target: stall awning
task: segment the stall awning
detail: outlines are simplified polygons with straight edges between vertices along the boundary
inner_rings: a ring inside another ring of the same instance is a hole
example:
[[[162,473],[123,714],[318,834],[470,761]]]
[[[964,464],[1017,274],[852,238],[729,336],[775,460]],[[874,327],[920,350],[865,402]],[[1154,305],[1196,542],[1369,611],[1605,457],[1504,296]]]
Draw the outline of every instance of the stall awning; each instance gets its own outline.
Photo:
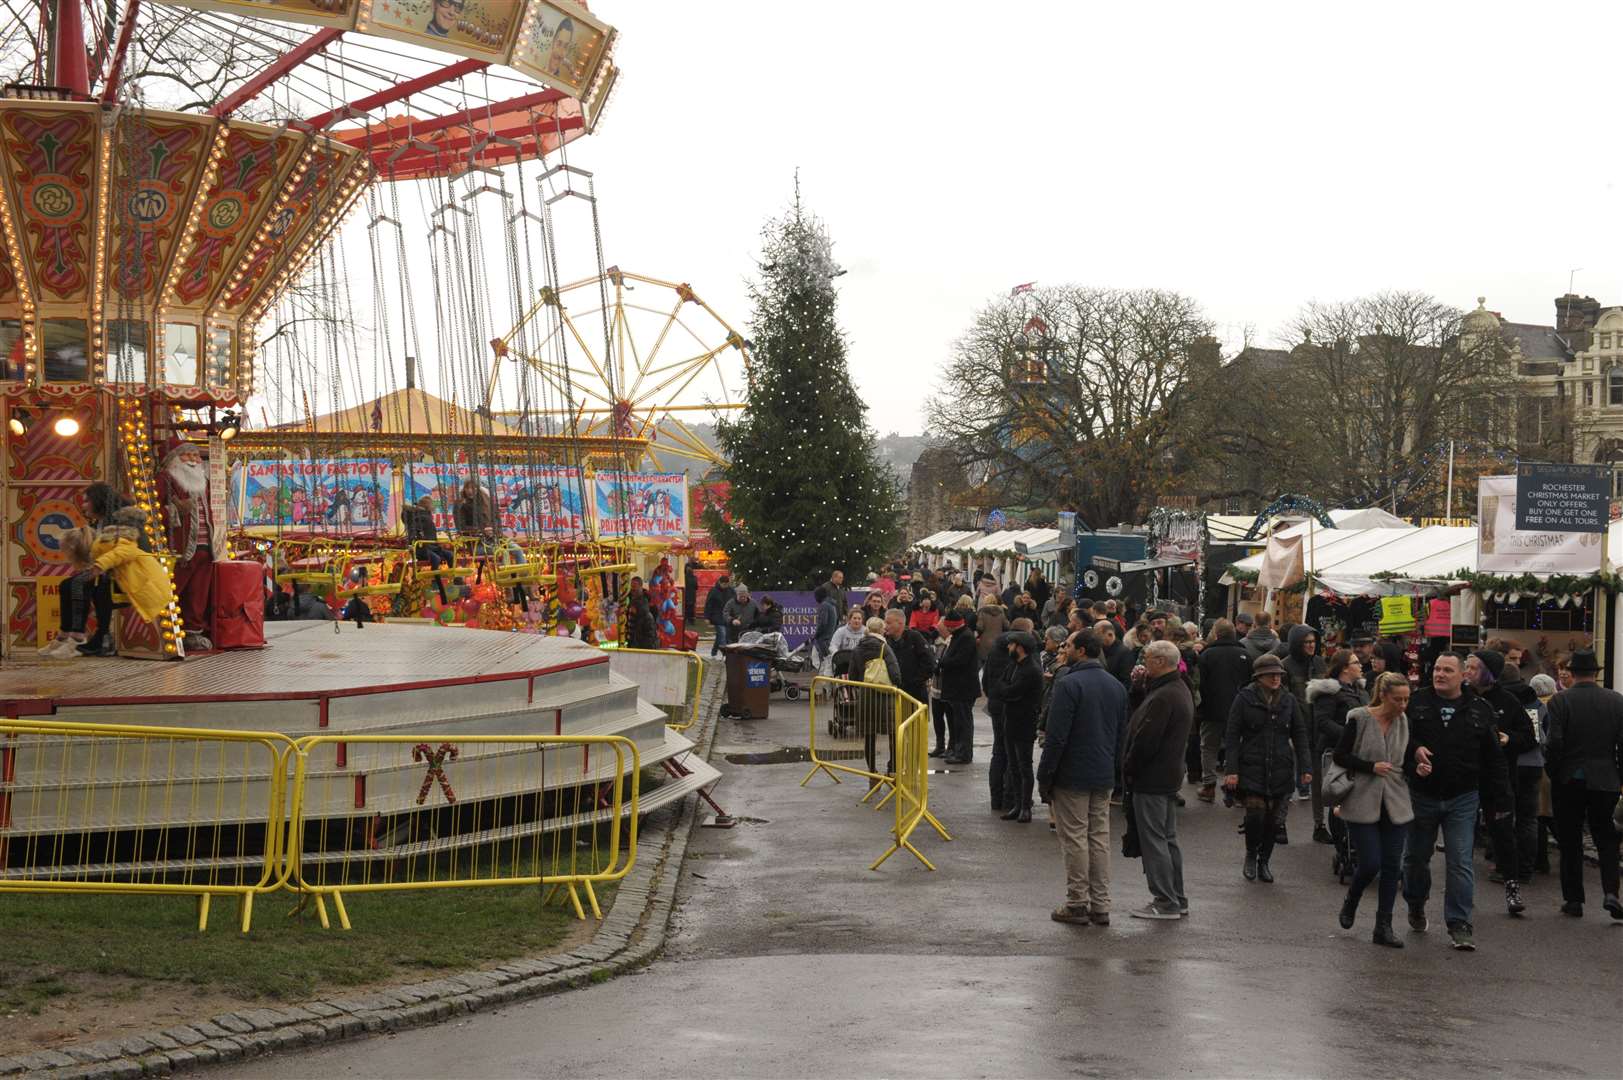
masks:
[[[1310,536],[1303,535],[1304,565],[1310,567],[1316,577],[1326,568],[1333,566],[1339,560],[1372,551],[1397,542],[1420,531],[1408,526],[1401,528],[1345,530],[1315,529]],[[1261,567],[1264,558],[1260,553],[1232,564],[1234,569],[1256,573]],[[1224,584],[1233,584],[1232,575],[1226,573],[1220,581]],[[1278,535],[1289,537],[1294,534],[1288,530]]]

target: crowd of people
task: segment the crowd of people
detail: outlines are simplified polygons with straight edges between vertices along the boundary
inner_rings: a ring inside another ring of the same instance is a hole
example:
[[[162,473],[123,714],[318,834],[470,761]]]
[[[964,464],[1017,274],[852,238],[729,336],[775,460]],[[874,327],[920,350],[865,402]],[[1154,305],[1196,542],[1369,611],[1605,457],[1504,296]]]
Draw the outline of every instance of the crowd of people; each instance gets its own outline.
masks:
[[[892,589],[870,588],[865,602],[842,611],[843,574],[820,586],[814,649],[834,673],[855,681],[886,681],[930,705],[935,735],[931,756],[961,766],[974,758],[973,708],[984,699],[993,737],[988,773],[990,808],[1007,821],[1030,823],[1037,798],[1046,805],[1066,866],[1066,897],[1052,917],[1067,924],[1109,924],[1112,804],[1126,815],[1125,853],[1140,858],[1151,900],[1130,912],[1135,918],[1177,920],[1189,915],[1177,825],[1187,783],[1197,800],[1239,809],[1239,872],[1248,883],[1274,884],[1273,850],[1288,842],[1291,804],[1311,814],[1312,841],[1333,846],[1348,887],[1338,918],[1350,930],[1369,885],[1377,885],[1373,942],[1402,948],[1393,920],[1400,891],[1411,931],[1429,930],[1434,855],[1443,854],[1442,919],[1453,948],[1474,950],[1475,846],[1485,846],[1510,916],[1528,911],[1522,889],[1550,869],[1550,838],[1559,850],[1560,912],[1581,917],[1586,903],[1583,831],[1588,828],[1599,861],[1603,910],[1619,921],[1619,836],[1623,826],[1623,696],[1599,686],[1596,654],[1582,651],[1561,658],[1555,674],[1522,675],[1529,660],[1513,642],[1493,640],[1467,656],[1438,648],[1415,665],[1399,640],[1369,637],[1326,641],[1308,624],[1275,628],[1266,611],[1211,621],[1204,630],[1165,611],[1133,612],[1117,600],[1079,601],[1033,572],[1023,584],[1002,586],[988,574],[891,567]],[[760,627],[763,619],[743,589],[726,601],[713,590],[705,612],[721,637]],[[870,773],[882,725],[862,729]]]

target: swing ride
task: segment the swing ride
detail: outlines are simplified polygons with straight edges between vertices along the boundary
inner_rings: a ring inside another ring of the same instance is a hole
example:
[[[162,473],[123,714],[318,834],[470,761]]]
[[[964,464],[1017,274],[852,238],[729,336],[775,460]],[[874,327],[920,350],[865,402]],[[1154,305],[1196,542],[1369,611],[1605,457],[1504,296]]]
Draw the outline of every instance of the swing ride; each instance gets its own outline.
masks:
[[[483,635],[422,626],[369,626],[334,636],[335,621],[273,628],[267,652],[216,652],[169,666],[119,659],[25,666],[8,678],[0,715],[328,734],[419,729],[454,714],[457,728],[623,734],[637,742],[643,767],[676,759],[692,746],[587,644],[550,635],[588,622],[612,638],[634,561],[632,515],[610,522],[584,511],[594,485],[626,502],[655,430],[632,424],[580,427],[571,356],[613,332],[605,311],[594,328],[578,313],[570,337],[518,324],[536,295],[561,294],[557,233],[584,172],[565,161],[565,146],[595,129],[616,84],[615,29],[573,0],[111,0],[98,10],[78,0],[41,0],[18,18],[20,0],[5,0],[11,24],[0,40],[0,274],[0,429],[6,440],[0,487],[6,519],[0,562],[4,658],[22,661],[55,630],[57,587],[72,571],[61,537],[87,524],[81,493],[98,480],[128,494],[148,514],[147,541],[167,569],[182,554],[165,551],[157,466],[166,444],[193,442],[208,456],[215,560],[262,561],[268,586],[391,618],[534,631],[533,635]],[[120,608],[114,638],[178,658],[181,614],[173,603],[154,627]],[[395,779],[357,785],[352,813],[384,818],[411,803],[406,769]],[[715,780],[715,770],[696,760],[641,804],[648,810]],[[398,534],[404,503],[425,504],[448,539],[410,540]],[[490,342],[505,325],[513,353],[546,361],[487,378]],[[234,528],[259,463],[271,526]],[[463,528],[454,493],[469,484],[493,497],[486,520]],[[299,522],[282,515],[297,505],[319,508]],[[542,814],[521,828],[553,829]]]

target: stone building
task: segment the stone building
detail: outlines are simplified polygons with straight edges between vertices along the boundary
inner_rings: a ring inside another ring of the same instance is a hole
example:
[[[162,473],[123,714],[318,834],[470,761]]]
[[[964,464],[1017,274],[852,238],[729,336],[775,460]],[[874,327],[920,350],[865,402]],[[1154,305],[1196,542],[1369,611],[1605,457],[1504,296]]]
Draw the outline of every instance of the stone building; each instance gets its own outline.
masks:
[[[957,510],[952,500],[970,486],[965,471],[946,448],[932,447],[924,450],[911,466],[907,487],[907,535],[910,540],[926,537],[954,526]]]
[[[1584,463],[1602,463],[1614,466],[1614,497],[1623,497],[1623,306],[1604,307],[1593,297],[1565,294],[1554,301],[1555,320],[1552,325],[1515,323],[1486,308],[1484,297],[1465,319],[1465,330],[1497,331],[1526,388],[1518,408],[1518,439],[1524,455]]]

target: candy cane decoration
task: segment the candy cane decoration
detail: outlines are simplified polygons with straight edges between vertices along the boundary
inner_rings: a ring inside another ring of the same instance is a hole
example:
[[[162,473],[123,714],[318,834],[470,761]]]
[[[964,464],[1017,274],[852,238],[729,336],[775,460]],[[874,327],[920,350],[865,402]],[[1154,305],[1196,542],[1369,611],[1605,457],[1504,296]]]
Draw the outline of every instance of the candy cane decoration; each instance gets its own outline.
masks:
[[[426,743],[416,744],[412,752],[413,762],[427,762],[428,768],[416,800],[417,805],[423,805],[435,781],[437,780],[448,803],[456,803],[456,798],[443,767],[447,757],[456,761],[459,751],[450,743],[442,743],[435,751]]]

